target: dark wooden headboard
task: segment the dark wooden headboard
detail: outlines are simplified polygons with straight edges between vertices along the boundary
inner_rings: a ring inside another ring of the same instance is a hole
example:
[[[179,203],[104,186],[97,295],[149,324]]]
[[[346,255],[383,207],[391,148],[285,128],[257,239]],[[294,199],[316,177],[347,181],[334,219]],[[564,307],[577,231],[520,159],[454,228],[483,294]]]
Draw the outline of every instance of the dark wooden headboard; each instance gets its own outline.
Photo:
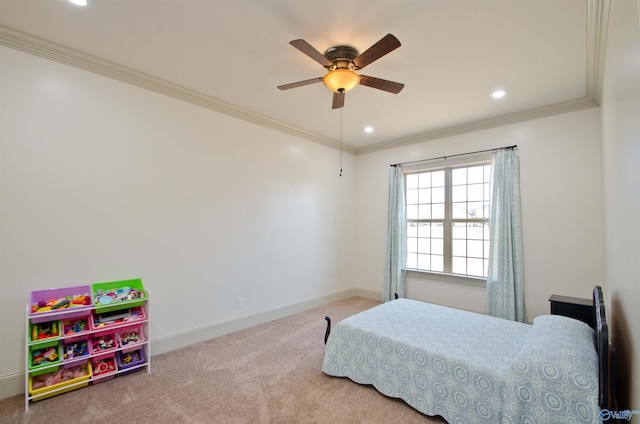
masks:
[[[601,286],[595,286],[593,290],[593,297],[594,319],[596,334],[596,347],[598,354],[599,380],[599,403],[601,408],[606,409],[610,408],[610,395],[609,391],[610,387],[610,378],[609,343],[608,324],[607,324],[605,307],[602,290]]]

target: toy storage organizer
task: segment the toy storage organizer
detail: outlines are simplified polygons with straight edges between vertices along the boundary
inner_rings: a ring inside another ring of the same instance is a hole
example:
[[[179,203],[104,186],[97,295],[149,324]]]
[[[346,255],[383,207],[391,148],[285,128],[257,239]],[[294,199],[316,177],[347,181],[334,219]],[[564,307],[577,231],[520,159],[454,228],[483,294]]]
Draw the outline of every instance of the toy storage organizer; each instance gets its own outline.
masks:
[[[149,293],[137,279],[37,291],[31,292],[30,301],[27,305],[26,316],[25,411],[28,411],[30,401],[36,401],[144,369],[150,372],[149,311]]]

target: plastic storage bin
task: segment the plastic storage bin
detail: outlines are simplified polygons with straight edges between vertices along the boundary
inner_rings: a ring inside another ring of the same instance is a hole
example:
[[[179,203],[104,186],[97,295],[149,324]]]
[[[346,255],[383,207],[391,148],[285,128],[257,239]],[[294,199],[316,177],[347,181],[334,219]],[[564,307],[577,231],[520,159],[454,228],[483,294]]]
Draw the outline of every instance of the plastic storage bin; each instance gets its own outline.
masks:
[[[119,346],[123,348],[127,348],[135,346],[145,342],[144,334],[140,325],[135,327],[129,327],[117,330],[116,332],[118,339]]]
[[[62,358],[61,349],[61,342],[57,340],[36,344],[29,346],[29,370],[36,370],[60,363]],[[48,372],[49,370],[43,372]]]
[[[112,379],[116,374],[118,370],[116,361],[115,357],[115,353],[108,354],[96,356],[92,358],[92,382],[95,384]]]
[[[50,339],[60,338],[61,334],[61,329],[60,321],[56,320],[57,321],[46,321],[38,323],[32,323],[30,327],[29,338],[29,343],[43,341]]]
[[[91,319],[91,315],[87,314],[86,316],[77,317],[73,318],[64,318],[61,322],[63,334],[67,336],[79,335],[91,331],[91,324],[90,326]]]
[[[103,329],[129,324],[134,324],[138,321],[143,321],[147,318],[143,307],[136,307],[134,308],[109,311],[95,311],[92,317],[92,327],[94,330]]]
[[[93,301],[91,295],[91,286],[78,286],[36,291],[32,291],[30,297],[30,305],[29,317],[32,323],[39,323],[47,321],[51,321],[51,315],[60,313],[64,313],[65,318],[71,318],[86,315],[93,306]],[[48,304],[52,306],[39,307],[39,305]],[[78,312],[68,312],[72,310]]]
[[[90,353],[90,344],[88,336],[81,336],[63,340],[62,352],[63,360],[62,358],[63,363],[74,361],[74,362],[87,357]]]
[[[91,365],[87,362],[79,365],[73,364],[60,367],[54,371],[36,376],[32,375],[29,378],[29,395],[34,396],[33,401],[44,399],[73,390],[87,386],[92,373]],[[72,378],[65,381],[60,381],[67,378]],[[74,385],[81,382],[85,382],[82,384]]]
[[[103,331],[92,334],[91,338],[90,345],[91,354],[99,354],[115,350],[119,347],[118,342],[115,331]]]
[[[112,282],[96,283],[92,285],[92,292],[96,313],[113,311],[126,308],[132,308],[142,306],[147,298],[147,294],[142,283],[141,279],[132,279]]]
[[[133,368],[145,363],[145,359],[144,352],[142,348],[139,348],[131,350],[123,351],[118,352],[117,357],[117,364],[121,374],[126,374],[135,372],[140,370],[144,368],[144,367]]]

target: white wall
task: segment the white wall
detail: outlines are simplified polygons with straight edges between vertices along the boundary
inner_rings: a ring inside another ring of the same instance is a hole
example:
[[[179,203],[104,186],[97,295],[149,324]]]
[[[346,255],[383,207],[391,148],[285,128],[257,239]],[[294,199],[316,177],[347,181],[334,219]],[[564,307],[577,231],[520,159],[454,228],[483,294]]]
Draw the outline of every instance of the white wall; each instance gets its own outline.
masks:
[[[0,46],[1,77],[0,82],[0,223],[1,227],[0,288],[0,387],[3,380],[22,378],[24,367],[24,314],[30,291],[140,277],[151,292],[152,341],[227,321],[305,302],[352,288],[350,273],[355,177],[353,156],[344,154],[344,177],[339,177],[338,151],[112,80]],[[244,308],[236,309],[237,297],[244,298]]]
[[[640,32],[640,0],[616,0],[611,3],[611,17],[607,48],[602,97],[602,110],[606,239],[606,278],[612,305],[609,314],[611,338],[616,351],[616,374],[620,398],[619,409],[640,409],[640,283],[637,272],[640,259]]]
[[[540,314],[550,313],[548,299],[551,294],[558,294],[590,298],[593,285],[604,283],[602,184],[600,134],[600,110],[596,108],[587,110],[451,137],[364,155],[357,157],[358,179],[357,183],[358,245],[356,256],[356,284],[358,288],[381,291],[384,268],[386,235],[388,172],[390,164],[450,155],[517,144],[519,149],[524,250],[525,299],[529,320]],[[485,284],[464,284],[408,277],[406,284],[406,295],[413,298],[480,312],[485,310]]]

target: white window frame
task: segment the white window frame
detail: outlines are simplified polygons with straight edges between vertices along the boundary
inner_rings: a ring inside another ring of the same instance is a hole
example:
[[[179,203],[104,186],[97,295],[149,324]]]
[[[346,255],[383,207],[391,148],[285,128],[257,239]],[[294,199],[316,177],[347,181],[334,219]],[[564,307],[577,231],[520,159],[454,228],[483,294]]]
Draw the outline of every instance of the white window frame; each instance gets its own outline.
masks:
[[[455,221],[460,222],[461,220],[451,218],[451,183],[450,178],[452,169],[457,168],[478,166],[479,165],[491,165],[491,153],[486,153],[467,158],[465,157],[450,160],[443,159],[433,163],[413,165],[409,167],[403,167],[403,171],[405,180],[405,196],[406,194],[406,179],[407,175],[442,170],[447,170],[445,179],[445,219],[436,221],[444,221],[444,271],[442,272],[412,268],[406,268],[411,276],[428,279],[436,279],[448,282],[475,283],[482,283],[486,281],[486,277],[482,276],[465,274],[456,274],[451,272],[452,254],[452,238],[451,223]],[[489,225],[488,211],[486,215],[483,219],[469,220],[463,220],[469,222],[481,222]],[[407,219],[407,223],[412,221],[419,222],[428,222],[431,220]],[[486,252],[488,258],[488,245],[485,246]],[[408,204],[405,201],[405,209]]]

